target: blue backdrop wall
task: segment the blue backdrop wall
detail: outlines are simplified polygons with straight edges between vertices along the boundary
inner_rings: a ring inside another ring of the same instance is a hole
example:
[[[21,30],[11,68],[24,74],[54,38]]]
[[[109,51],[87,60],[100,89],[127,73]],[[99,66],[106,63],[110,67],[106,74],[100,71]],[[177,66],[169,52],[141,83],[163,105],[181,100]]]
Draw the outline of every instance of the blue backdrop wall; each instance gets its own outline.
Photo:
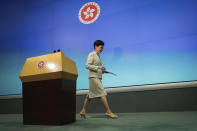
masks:
[[[0,89],[0,95],[11,94],[22,94],[22,86],[19,75],[24,64],[26,58],[50,53],[55,49],[61,49],[65,55],[76,62],[79,74],[77,82],[77,89],[88,89],[88,71],[85,67],[88,53],[93,51],[93,42],[99,38],[105,42],[104,50],[100,56],[105,67],[119,76],[115,77],[108,74],[104,74],[103,79],[103,84],[105,88],[110,87],[162,83],[197,80],[197,4],[197,0],[95,0],[100,6],[101,13],[97,20],[93,23],[88,25],[81,23],[78,18],[78,13],[80,9],[85,3],[90,2],[89,0],[1,0],[0,3]]]

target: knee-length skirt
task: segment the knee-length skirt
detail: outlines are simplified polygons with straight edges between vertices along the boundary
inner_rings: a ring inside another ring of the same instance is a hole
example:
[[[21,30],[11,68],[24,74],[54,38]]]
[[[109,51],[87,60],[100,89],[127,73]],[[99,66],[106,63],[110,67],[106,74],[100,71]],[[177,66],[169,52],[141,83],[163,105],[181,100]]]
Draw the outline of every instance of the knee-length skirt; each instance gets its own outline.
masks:
[[[89,87],[87,97],[92,98],[100,97],[103,96],[107,95],[107,93],[104,88],[102,84],[102,79],[100,78],[94,77],[90,77],[89,80]]]

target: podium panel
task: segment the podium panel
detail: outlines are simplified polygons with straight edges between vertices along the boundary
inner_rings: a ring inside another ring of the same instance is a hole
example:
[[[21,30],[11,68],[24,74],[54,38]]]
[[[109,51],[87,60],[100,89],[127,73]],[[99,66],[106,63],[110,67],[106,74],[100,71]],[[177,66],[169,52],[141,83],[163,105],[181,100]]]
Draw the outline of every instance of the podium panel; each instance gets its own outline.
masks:
[[[64,56],[63,52],[59,52],[46,55],[29,58],[28,57],[20,74],[20,78],[22,82],[23,106],[23,124],[27,125],[29,124],[42,125],[40,124],[51,125],[61,125],[77,121],[76,120],[76,82],[78,75],[77,68],[75,62]]]

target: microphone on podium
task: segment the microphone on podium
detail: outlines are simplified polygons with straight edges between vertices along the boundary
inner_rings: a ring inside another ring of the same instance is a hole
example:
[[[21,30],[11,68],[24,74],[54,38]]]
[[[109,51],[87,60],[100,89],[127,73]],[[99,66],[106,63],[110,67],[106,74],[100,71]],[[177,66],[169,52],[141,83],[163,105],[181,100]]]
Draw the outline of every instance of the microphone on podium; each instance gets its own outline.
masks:
[[[55,50],[54,49],[53,53],[60,52],[62,50],[58,49],[57,51]]]

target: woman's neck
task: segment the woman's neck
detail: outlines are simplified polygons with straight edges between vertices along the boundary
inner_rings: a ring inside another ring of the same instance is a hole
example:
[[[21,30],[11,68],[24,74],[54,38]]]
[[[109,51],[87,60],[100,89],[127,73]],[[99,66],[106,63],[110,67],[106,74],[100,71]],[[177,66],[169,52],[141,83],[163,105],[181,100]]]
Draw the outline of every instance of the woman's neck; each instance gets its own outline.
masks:
[[[95,50],[94,50],[98,56],[99,53]]]

